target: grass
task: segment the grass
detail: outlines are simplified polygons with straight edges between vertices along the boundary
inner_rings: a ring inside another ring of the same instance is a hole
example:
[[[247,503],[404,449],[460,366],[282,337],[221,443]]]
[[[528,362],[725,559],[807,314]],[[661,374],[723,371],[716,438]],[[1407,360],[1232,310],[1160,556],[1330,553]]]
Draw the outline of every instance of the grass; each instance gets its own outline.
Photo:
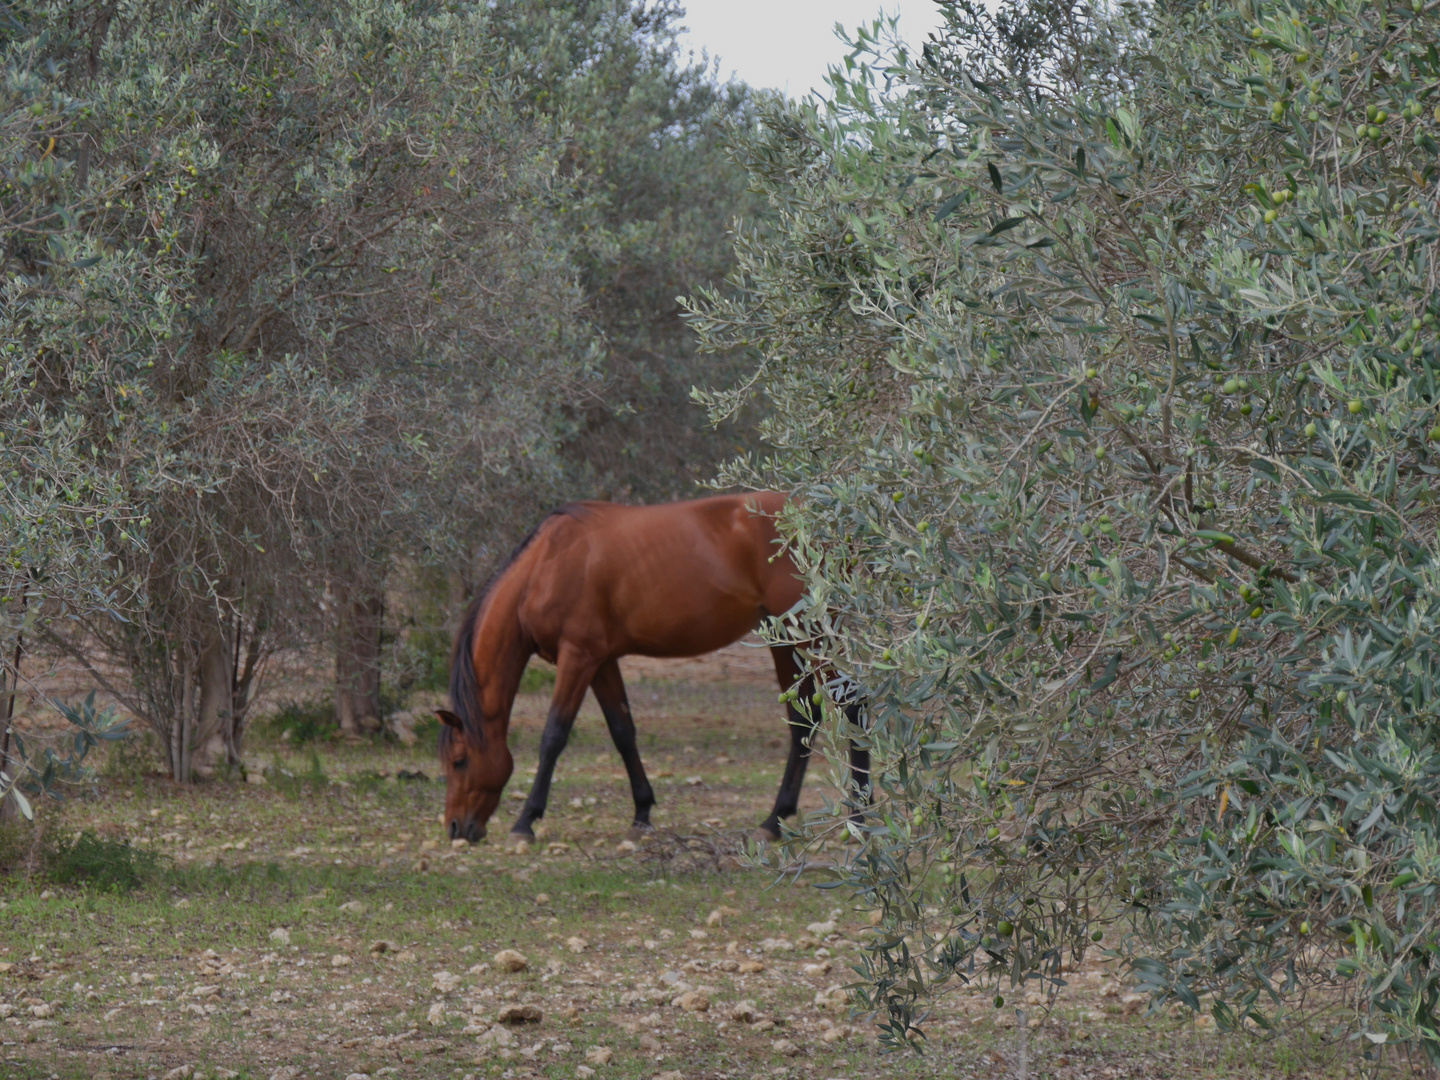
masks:
[[[429,747],[280,743],[274,727],[252,748],[266,782],[179,786],[128,770],[102,776],[93,797],[47,809],[40,835],[0,835],[0,1015],[0,1076],[17,1080],[129,1080],[192,1077],[310,1077],[577,1078],[594,1068],[598,1080],[646,1080],[671,1071],[691,1080],[1015,1075],[1019,1045],[1011,1011],[991,1008],[988,991],[960,991],[942,999],[927,1027],[927,1053],[881,1054],[870,1023],[816,997],[843,983],[869,932],[868,912],[802,874],[795,885],[670,843],[632,852],[622,844],[631,813],[628,785],[593,704],[588,705],[562,763],[537,847],[518,852],[501,842],[519,802],[506,798],[491,843],[453,850],[437,822],[444,794]],[[784,763],[773,691],[640,683],[631,694],[659,804],[660,837],[709,836],[722,849],[763,819]],[[1074,987],[1025,1039],[1029,1075],[1036,1078],[1349,1076],[1350,1051],[1314,1036],[1268,1043],[1209,1035],[1182,1018],[1127,1016],[1123,987],[1095,966],[1071,975]],[[546,704],[538,695],[517,706],[515,792],[524,792]],[[486,1036],[502,1007],[535,1004],[543,1020]],[[709,999],[704,1013],[676,1007],[684,983]],[[493,957],[505,948],[527,956],[524,971],[502,972]],[[806,938],[808,924],[836,920],[824,942]],[[759,1024],[734,1017],[738,1003],[751,1002]]]

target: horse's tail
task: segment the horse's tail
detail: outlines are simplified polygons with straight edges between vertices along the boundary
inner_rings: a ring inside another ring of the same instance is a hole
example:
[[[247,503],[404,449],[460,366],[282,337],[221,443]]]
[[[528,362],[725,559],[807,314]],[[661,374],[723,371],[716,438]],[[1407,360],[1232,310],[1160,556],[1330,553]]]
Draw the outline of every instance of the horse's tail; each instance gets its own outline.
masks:
[[[467,607],[455,643],[452,658],[449,691],[452,710],[460,719],[465,731],[483,742],[483,727],[479,718],[478,683],[474,659],[475,641],[478,630],[480,608],[487,595],[482,591]]]

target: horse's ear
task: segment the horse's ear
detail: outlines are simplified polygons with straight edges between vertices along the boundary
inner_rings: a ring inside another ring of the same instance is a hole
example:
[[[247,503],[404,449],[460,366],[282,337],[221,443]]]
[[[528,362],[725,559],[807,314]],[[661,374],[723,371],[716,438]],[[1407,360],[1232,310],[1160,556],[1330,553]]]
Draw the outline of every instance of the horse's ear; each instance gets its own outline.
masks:
[[[454,713],[448,710],[441,709],[436,711],[435,714],[444,724],[457,730],[463,730],[463,723],[459,717]]]

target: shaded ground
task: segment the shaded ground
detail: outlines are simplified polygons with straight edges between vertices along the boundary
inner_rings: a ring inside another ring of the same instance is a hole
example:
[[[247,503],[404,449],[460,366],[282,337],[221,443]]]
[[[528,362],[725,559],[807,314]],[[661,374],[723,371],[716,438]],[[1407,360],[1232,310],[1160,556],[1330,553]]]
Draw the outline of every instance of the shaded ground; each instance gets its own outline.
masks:
[[[783,764],[780,715],[764,654],[743,653],[717,682],[715,665],[632,665],[629,674],[642,751],[658,790],[657,842],[637,851],[624,840],[631,813],[628,785],[593,702],[582,713],[534,849],[506,849],[502,838],[532,768],[546,699],[534,694],[519,702],[514,743],[519,767],[493,840],[474,849],[450,847],[437,820],[443,797],[428,738],[411,748],[255,742],[252,778],[268,767],[267,783],[215,783],[185,788],[112,762],[93,797],[46,810],[41,826],[53,840],[89,828],[163,855],[162,867],[131,893],[63,888],[24,873],[0,878],[0,1076],[8,1078],[213,1078],[480,1077],[651,1078],[841,1078],[948,1075],[1089,1078],[1349,1075],[1323,1044],[1220,1039],[1183,1018],[1141,1016],[1142,1003],[1097,963],[1075,973],[1057,1008],[1019,1033],[1014,1008],[994,1009],[990,991],[960,989],[941,1002],[928,1026],[928,1053],[881,1054],[871,1025],[850,1013],[842,988],[870,930],[869,913],[838,894],[813,888],[823,870],[785,877],[741,868],[729,854],[769,809]],[[540,1020],[498,1023],[515,1006],[532,1006]],[[813,808],[823,800],[824,766],[804,799]],[[502,950],[523,954],[523,970],[504,971]]]

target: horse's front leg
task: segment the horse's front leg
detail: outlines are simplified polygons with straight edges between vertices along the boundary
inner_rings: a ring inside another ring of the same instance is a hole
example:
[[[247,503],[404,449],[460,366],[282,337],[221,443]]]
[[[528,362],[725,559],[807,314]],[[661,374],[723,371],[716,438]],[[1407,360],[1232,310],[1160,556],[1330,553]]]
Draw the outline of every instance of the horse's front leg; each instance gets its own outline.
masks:
[[[632,832],[650,830],[650,812],[655,803],[655,796],[644,770],[638,750],[635,727],[618,663],[612,660],[600,666],[592,682],[592,688],[603,712],[613,742],[623,761],[631,784],[635,807],[635,813]]]
[[[576,716],[595,671],[595,662],[574,650],[562,649],[558,659],[556,684],[546,724],[541,741],[537,773],[520,815],[511,830],[511,835],[519,839],[534,841],[533,823],[544,816],[554,771],[558,758],[566,745]]]

